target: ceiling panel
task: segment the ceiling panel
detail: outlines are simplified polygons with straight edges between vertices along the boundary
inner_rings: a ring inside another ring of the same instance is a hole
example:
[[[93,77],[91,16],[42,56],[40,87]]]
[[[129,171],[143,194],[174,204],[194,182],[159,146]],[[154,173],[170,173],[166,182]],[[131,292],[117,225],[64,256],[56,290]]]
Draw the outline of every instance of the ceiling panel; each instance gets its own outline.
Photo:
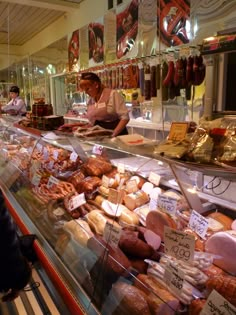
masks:
[[[8,1],[0,1],[0,44],[23,45],[37,34],[54,22],[70,10],[74,9],[76,6],[78,9],[78,4],[84,0],[43,0],[39,1],[35,0],[24,0],[24,4],[20,4],[20,1],[16,0],[10,0]]]

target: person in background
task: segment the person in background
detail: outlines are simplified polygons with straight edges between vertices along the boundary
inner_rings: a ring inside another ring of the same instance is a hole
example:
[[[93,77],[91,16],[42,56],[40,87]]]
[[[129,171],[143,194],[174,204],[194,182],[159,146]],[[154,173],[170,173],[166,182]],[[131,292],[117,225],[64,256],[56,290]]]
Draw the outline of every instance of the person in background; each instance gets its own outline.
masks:
[[[12,86],[9,91],[11,100],[10,101],[10,102],[1,108],[2,112],[5,113],[12,115],[24,115],[26,112],[26,107],[25,103],[21,97],[20,99],[19,93],[20,95],[20,91],[18,86]]]
[[[31,278],[32,272],[31,266],[21,251],[20,242],[16,231],[16,227],[5,205],[4,199],[1,189],[0,192],[0,250],[1,254],[0,265],[0,290],[3,302],[14,300],[29,282]]]
[[[80,88],[90,97],[87,104],[87,117],[91,125],[98,125],[105,129],[114,130],[112,136],[115,137],[119,135],[124,135],[128,134],[126,126],[129,121],[129,114],[123,97],[115,90],[105,87],[101,82],[100,78],[94,73],[90,72],[85,72],[87,73],[82,73],[80,80]]]

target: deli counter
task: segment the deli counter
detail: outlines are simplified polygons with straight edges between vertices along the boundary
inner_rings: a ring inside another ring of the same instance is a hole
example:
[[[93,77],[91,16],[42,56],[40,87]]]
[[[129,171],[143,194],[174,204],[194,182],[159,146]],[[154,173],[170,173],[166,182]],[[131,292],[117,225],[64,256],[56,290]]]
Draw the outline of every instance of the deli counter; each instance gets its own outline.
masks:
[[[204,170],[153,156],[153,143],[149,142],[142,146],[126,146],[113,139],[82,141],[75,137],[58,136],[50,132],[44,134],[21,128],[16,124],[2,122],[0,129],[0,184],[10,211],[20,229],[24,234],[33,233],[37,235],[36,250],[40,260],[48,274],[62,296],[71,314],[192,314],[197,301],[206,301],[205,289],[209,290],[213,288],[211,276],[219,268],[217,275],[223,277],[225,270],[224,263],[218,264],[221,268],[212,266],[216,253],[209,253],[203,250],[207,238],[212,236],[213,232],[229,230],[214,213],[220,213],[232,223],[236,216],[234,210],[234,201],[227,201],[202,191],[188,193],[200,181],[204,181]],[[181,234],[189,232],[189,209],[194,209],[203,214],[207,213],[212,221],[203,237],[192,231],[188,234]],[[164,241],[169,236],[170,241],[176,230],[183,237],[185,237],[191,249],[184,263],[176,264],[184,259],[174,251],[169,258],[166,251],[173,251]],[[173,262],[188,275],[188,282],[181,272],[173,272]],[[234,183],[233,176],[228,172],[220,171],[218,176],[228,178]],[[223,297],[235,306],[235,299],[220,291]],[[208,176],[213,176],[216,170],[210,168],[205,171]],[[162,208],[164,215],[157,212],[157,207]],[[231,271],[229,277],[233,278],[235,268]],[[157,195],[163,195],[158,202]]]

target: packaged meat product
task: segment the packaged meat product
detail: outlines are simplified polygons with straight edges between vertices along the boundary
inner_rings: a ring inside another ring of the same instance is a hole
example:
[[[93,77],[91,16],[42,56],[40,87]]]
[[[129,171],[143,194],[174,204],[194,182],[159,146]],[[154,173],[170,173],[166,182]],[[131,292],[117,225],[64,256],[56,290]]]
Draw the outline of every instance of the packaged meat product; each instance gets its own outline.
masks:
[[[224,214],[220,212],[214,212],[210,214],[206,217],[209,218],[210,218],[215,220],[222,224],[223,228],[221,229],[226,230],[230,230],[233,222],[233,219]]]
[[[118,227],[120,227],[120,225],[115,221],[105,216],[104,212],[99,210],[93,210],[87,214],[87,217],[88,223],[92,231],[94,231],[96,234],[103,235],[106,223],[108,221]]]
[[[89,176],[85,178],[76,186],[77,193],[84,193],[86,197],[90,197],[94,194],[97,188],[98,187],[100,186],[102,181],[101,180],[99,177],[95,176]],[[89,198],[91,199],[93,198]]]
[[[86,163],[83,164],[82,169],[87,175],[92,176],[100,176],[111,171],[112,169],[112,164],[101,156],[99,157],[97,156],[96,158],[92,157],[89,158]]]
[[[136,213],[132,211],[127,208],[123,208],[123,209],[119,218],[119,224],[123,225],[122,226],[129,225],[136,226],[134,225],[139,225],[139,217]]]
[[[229,273],[233,275],[236,275],[236,266],[235,262],[236,254],[236,232],[232,230],[228,230],[230,231],[226,231],[218,232],[209,237],[205,244],[205,249],[206,251],[214,254],[219,256],[219,258],[215,259],[214,260],[214,264]]]

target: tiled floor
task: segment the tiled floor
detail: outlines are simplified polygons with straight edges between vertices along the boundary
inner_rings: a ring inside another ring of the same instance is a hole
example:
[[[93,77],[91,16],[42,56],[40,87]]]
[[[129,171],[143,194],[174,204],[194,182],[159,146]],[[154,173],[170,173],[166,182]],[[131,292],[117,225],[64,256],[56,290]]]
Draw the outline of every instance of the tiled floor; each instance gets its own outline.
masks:
[[[33,270],[32,282],[21,292],[19,297],[12,302],[4,303],[0,302],[0,315],[70,315],[70,313],[59,295],[51,282],[44,271],[38,263],[37,263]]]

